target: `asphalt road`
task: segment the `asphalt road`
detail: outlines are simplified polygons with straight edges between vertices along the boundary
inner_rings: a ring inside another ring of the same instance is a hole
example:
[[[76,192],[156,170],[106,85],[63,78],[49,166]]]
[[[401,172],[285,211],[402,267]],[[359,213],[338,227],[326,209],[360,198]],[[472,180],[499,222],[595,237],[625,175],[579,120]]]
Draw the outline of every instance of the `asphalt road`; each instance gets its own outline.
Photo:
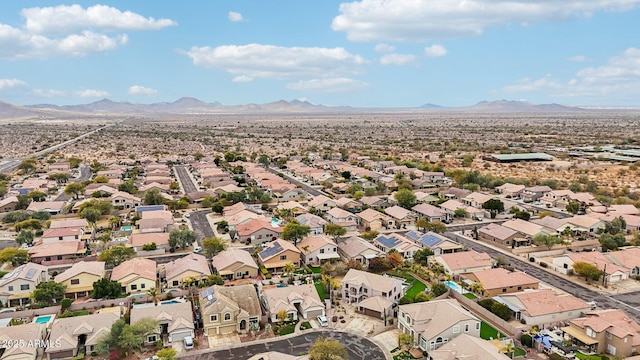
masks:
[[[199,246],[202,246],[201,240],[208,238],[215,236],[214,232],[210,225],[209,221],[207,219],[206,215],[212,212],[211,210],[204,210],[202,211],[195,211],[190,213],[189,218],[193,229],[197,235],[197,241]]]
[[[386,360],[383,350],[371,341],[365,338],[351,333],[324,331],[315,331],[313,332],[305,333],[295,337],[246,346],[229,349],[196,354],[191,355],[181,356],[180,359],[191,360],[210,360],[214,359],[225,360],[242,360],[247,359],[257,354],[272,351],[276,351],[288,354],[295,355],[306,354],[319,335],[325,338],[338,340],[348,351],[350,360]]]
[[[176,165],[175,168],[177,177],[178,177],[181,184],[186,195],[187,194],[192,193],[198,191],[198,189],[192,180],[188,173],[188,171],[184,165]]]
[[[621,309],[636,321],[640,323],[640,292],[636,292],[616,295],[611,295],[600,293],[568,280],[562,277],[523,260],[506,252],[502,252],[490,247],[486,246],[481,243],[458,235],[447,231],[444,235],[464,245],[469,249],[487,253],[493,258],[502,257],[509,260],[511,266],[518,270],[525,272],[550,285],[563,290],[587,302],[596,301],[599,308],[608,309]]]
[[[323,195],[327,196],[327,194],[315,188],[314,188],[303,182],[301,182],[294,178],[289,176],[286,174],[282,173],[285,178],[291,183],[297,186],[298,186],[304,190],[308,193],[314,196]],[[272,173],[277,174],[281,173],[278,169],[274,169],[268,166],[267,170]]]
[[[8,159],[0,165],[0,173],[9,173],[16,169],[21,162],[21,160],[15,159]]]
[[[70,182],[77,183],[83,182],[91,179],[92,175],[91,169],[89,165],[84,165],[80,167],[80,176],[76,178],[69,179]],[[54,200],[55,201],[68,201],[72,199],[72,195],[68,195],[64,193],[64,189]]]

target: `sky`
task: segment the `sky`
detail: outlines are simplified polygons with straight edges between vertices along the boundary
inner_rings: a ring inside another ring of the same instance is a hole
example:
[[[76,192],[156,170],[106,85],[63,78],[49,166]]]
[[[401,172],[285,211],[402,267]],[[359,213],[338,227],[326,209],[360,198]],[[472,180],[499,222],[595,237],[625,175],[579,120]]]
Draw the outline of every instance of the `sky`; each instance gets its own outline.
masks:
[[[211,1],[181,0],[74,2],[22,0],[0,2],[0,101],[16,104],[83,104],[105,99],[138,103],[172,102],[184,96],[227,105],[259,104],[296,99],[331,106],[376,107],[417,107],[428,103],[444,106],[470,106],[480,101],[519,100],[538,104],[555,103],[584,106],[640,106],[640,0],[366,0],[345,2],[329,0],[219,0]]]

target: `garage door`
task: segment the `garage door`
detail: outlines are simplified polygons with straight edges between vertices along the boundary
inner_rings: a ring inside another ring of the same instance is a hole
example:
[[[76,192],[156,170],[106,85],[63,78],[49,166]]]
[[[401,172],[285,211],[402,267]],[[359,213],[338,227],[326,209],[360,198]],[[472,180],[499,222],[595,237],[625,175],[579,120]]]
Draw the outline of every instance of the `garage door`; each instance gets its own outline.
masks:
[[[381,312],[372,310],[371,309],[367,309],[365,308],[363,313],[366,315],[377,318],[377,319],[381,319],[382,317],[382,316]]]
[[[317,317],[319,315],[323,315],[323,309],[309,309],[308,311],[307,309],[307,314],[306,318],[308,319],[312,319]]]
[[[175,342],[182,341],[185,337],[189,336],[193,337],[193,332],[189,330],[182,330],[180,331],[175,331],[170,334],[170,338],[169,341],[171,342]]]

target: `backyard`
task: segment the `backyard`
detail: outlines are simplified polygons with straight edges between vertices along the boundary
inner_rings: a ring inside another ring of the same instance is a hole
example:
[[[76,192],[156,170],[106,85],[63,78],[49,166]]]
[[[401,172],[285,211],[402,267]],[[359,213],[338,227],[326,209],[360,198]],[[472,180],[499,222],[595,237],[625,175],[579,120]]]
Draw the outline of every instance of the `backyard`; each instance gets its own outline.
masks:
[[[480,337],[485,340],[489,340],[501,338],[504,338],[505,336],[504,334],[500,333],[494,328],[486,322],[482,321],[481,323],[480,332]]]
[[[316,281],[314,284],[315,286],[321,301],[324,301],[326,298],[325,288],[321,281]]]

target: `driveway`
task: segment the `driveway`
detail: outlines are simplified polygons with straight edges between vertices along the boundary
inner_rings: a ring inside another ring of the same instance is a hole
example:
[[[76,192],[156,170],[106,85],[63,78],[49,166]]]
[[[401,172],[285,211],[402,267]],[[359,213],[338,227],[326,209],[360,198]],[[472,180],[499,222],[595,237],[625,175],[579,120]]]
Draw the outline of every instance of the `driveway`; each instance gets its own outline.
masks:
[[[212,212],[209,210],[204,210],[200,211],[194,211],[189,213],[189,220],[191,223],[193,229],[196,233],[198,238],[197,241],[199,246],[202,246],[202,239],[209,238],[215,236],[214,231],[211,226],[207,218],[207,214]]]
[[[327,339],[333,339],[339,341],[347,349],[350,360],[386,360],[385,352],[376,344],[368,339],[354,334],[336,331],[328,331],[314,331],[291,337],[284,339],[241,346],[223,350],[213,351],[202,351],[197,353],[181,356],[178,358],[188,360],[210,360],[214,359],[225,360],[244,360],[258,354],[270,351],[276,351],[288,354],[295,355],[306,354],[317,338],[321,336]]]

